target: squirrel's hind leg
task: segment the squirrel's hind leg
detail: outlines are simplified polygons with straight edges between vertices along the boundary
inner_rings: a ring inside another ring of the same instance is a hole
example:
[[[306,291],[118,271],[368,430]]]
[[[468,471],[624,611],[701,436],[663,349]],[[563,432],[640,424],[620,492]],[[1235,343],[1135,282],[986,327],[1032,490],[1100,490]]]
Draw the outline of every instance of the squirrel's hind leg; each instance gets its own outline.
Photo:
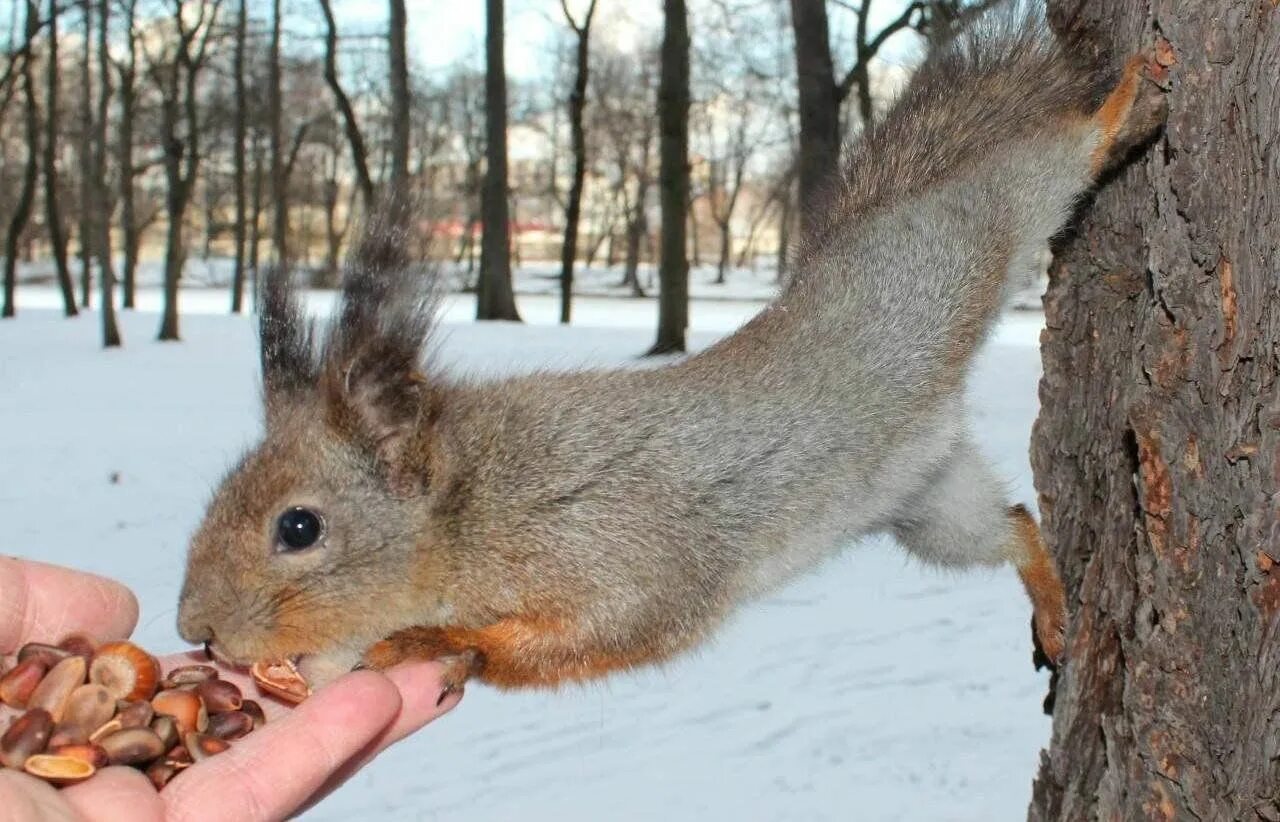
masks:
[[[931,564],[953,567],[1013,563],[1032,602],[1036,638],[1045,656],[1055,664],[1062,658],[1067,617],[1065,593],[1054,562],[1029,511],[1021,505],[1010,506],[1002,483],[972,444],[964,442],[957,446],[946,464],[928,487],[896,516],[892,532],[910,553]]]

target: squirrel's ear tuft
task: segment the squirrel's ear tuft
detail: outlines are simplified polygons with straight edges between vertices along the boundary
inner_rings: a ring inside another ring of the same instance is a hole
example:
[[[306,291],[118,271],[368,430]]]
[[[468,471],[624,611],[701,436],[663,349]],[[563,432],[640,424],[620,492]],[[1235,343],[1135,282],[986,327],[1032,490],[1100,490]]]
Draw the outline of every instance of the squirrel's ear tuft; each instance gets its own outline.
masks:
[[[314,387],[319,375],[313,344],[314,330],[292,285],[289,270],[276,268],[266,272],[261,299],[259,326],[261,361],[268,420],[295,395]]]
[[[347,266],[340,303],[325,340],[321,386],[331,421],[340,432],[372,450],[394,484],[404,487],[424,478],[411,445],[430,412],[433,384],[428,378],[425,355],[438,303],[433,276],[412,270],[404,251],[408,239],[406,232],[383,220],[367,229]]]

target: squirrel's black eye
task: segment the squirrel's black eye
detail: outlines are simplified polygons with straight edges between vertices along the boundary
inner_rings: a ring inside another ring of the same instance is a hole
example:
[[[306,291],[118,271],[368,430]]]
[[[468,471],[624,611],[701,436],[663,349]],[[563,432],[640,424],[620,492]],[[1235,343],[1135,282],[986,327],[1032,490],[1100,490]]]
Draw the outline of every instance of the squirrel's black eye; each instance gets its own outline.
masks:
[[[305,508],[295,507],[283,513],[278,520],[278,539],[282,549],[288,551],[305,549],[314,546],[320,539],[323,533],[323,522],[317,514]]]

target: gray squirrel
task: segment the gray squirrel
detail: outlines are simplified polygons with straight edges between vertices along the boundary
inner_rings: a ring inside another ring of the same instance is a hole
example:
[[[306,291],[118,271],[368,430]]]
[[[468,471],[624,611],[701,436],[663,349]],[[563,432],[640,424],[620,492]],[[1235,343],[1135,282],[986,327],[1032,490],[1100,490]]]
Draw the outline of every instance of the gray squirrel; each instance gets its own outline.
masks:
[[[1014,564],[1031,599],[1035,636],[1049,660],[1062,659],[1067,610],[1062,582],[1033,517],[1013,505],[968,432],[960,395],[971,363],[1011,287],[1035,270],[1037,256],[1114,158],[1157,127],[1136,117],[1145,61],[1136,57],[1120,72],[1098,67],[1058,40],[1039,17],[1008,9],[984,17],[931,55],[884,118],[867,129],[828,201],[809,205],[813,226],[794,255],[794,274],[776,301],[737,332],[696,355],[654,369],[544,373],[484,383],[450,378],[426,357],[436,307],[418,279],[405,273],[402,236],[374,228],[352,255],[339,308],[324,330],[313,329],[283,277],[270,277],[261,322],[266,436],[224,478],[192,543],[178,617],[181,636],[233,662],[291,658],[314,685],[359,665],[381,670],[410,659],[442,659],[450,690],[474,676],[500,687],[553,686],[667,659],[704,641],[739,605],[811,568],[861,534],[890,531],[910,554],[943,567]]]

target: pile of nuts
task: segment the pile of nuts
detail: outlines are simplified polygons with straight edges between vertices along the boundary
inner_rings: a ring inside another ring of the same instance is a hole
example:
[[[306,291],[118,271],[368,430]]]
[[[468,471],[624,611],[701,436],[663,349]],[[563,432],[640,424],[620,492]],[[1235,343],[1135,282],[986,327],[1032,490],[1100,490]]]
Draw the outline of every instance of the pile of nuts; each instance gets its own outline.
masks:
[[[98,645],[76,634],[56,644],[29,643],[18,652],[16,665],[0,677],[0,703],[21,711],[0,737],[0,765],[20,770],[60,787],[90,779],[100,767],[123,765],[143,770],[158,790],[195,763],[228,750],[230,743],[261,727],[267,721],[260,703],[244,697],[238,685],[219,678],[219,671],[211,665],[195,664],[177,668],[163,676],[159,662],[139,646],[125,641]],[[288,661],[257,663],[251,671],[254,681],[264,691],[296,705],[310,694],[307,684]]]

